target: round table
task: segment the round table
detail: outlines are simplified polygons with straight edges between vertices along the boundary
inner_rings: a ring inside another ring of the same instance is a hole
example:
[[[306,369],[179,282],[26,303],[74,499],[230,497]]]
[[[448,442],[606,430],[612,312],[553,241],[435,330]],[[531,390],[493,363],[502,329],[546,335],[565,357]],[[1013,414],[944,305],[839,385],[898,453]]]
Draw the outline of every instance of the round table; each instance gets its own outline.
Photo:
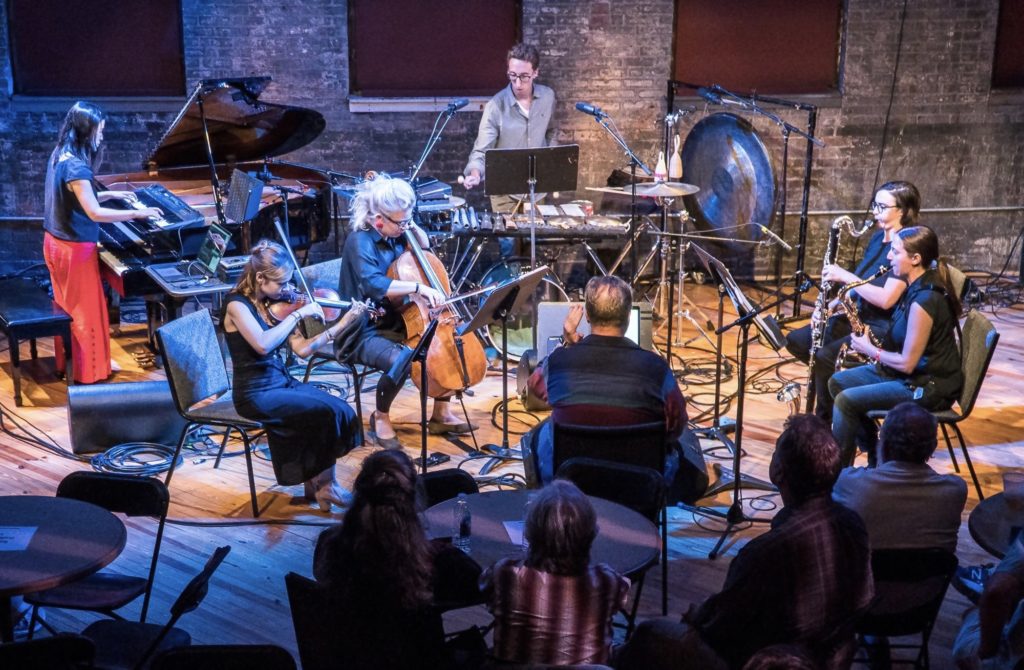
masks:
[[[115,559],[124,549],[127,534],[124,524],[117,516],[98,506],[67,498],[27,496],[0,496],[0,524],[9,534],[11,527],[35,529],[27,548],[10,550],[0,547],[0,635],[4,641],[11,641],[13,634],[10,607],[10,596],[47,589],[74,581],[95,572]]]
[[[980,547],[997,558],[1003,557],[1014,539],[1024,526],[1024,507],[1016,508],[1008,505],[1004,493],[997,493],[982,500],[971,512],[968,519],[968,528],[971,536]]]
[[[635,575],[657,563],[660,551],[660,537],[654,523],[629,508],[600,498],[588,497],[595,509],[599,530],[591,550],[591,564],[606,563],[621,574]],[[504,526],[504,521],[522,521],[524,508],[529,497],[535,491],[519,490],[481,492],[467,497],[472,517],[471,557],[485,569],[501,558],[523,556],[522,545],[512,543]],[[450,536],[455,498],[433,505],[425,513],[429,536],[438,538]]]

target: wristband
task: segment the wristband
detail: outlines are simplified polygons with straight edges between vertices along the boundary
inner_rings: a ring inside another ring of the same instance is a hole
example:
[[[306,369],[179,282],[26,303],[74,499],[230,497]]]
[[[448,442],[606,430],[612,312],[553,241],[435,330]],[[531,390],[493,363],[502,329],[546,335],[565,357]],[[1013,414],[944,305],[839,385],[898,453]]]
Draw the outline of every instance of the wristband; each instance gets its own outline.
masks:
[[[414,291],[415,294],[420,294],[421,287],[420,283],[416,283],[415,285],[416,287]]]

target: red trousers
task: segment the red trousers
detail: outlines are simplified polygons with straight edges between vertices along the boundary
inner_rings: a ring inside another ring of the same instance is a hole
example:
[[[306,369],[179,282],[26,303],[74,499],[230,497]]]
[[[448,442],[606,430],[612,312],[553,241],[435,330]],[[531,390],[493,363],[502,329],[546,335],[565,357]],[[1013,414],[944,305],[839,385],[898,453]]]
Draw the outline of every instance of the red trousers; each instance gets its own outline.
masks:
[[[108,312],[99,270],[99,255],[96,243],[63,241],[47,233],[44,237],[44,258],[49,271],[55,300],[72,318],[71,330],[73,361],[73,377],[76,382],[89,384],[105,380],[111,373],[111,362]],[[57,370],[64,372],[66,364],[61,338],[55,338],[54,346]]]

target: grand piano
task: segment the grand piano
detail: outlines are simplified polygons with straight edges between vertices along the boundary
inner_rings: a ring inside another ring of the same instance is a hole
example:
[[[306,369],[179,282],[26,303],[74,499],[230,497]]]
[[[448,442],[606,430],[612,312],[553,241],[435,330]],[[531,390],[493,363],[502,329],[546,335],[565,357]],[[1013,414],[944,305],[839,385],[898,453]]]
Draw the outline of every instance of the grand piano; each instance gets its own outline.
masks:
[[[260,96],[272,79],[268,76],[203,80],[196,86],[183,107],[148,156],[142,172],[100,175],[96,179],[105,189],[139,191],[156,183],[202,215],[205,224],[218,220],[210,161],[204,134],[204,118],[221,193],[225,193],[235,168],[250,173],[262,173],[267,184],[263,189],[259,214],[247,224],[226,220],[232,236],[228,254],[246,253],[246,243],[265,237],[276,239],[273,217],[285,218],[282,197],[287,198],[288,231],[292,248],[300,251],[329,236],[334,202],[327,174],[310,168],[269,161],[311,143],[326,128],[323,116],[315,110],[260,101]],[[100,223],[101,269],[105,279],[122,297],[160,294],[160,290],[144,271],[147,265],[193,259],[204,236],[206,225],[190,226],[166,231],[145,222]],[[227,209],[228,195],[222,195],[222,203]]]

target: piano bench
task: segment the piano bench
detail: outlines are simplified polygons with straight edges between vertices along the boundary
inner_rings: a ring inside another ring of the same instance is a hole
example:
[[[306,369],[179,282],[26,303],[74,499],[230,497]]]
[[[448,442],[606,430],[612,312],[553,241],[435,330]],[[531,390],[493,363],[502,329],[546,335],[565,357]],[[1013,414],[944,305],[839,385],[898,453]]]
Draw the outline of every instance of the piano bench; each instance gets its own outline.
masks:
[[[73,383],[71,335],[71,316],[50,299],[49,295],[29,278],[15,277],[0,281],[0,329],[8,339],[12,371],[15,404],[22,407],[19,344],[27,338],[30,342],[30,354],[32,359],[37,359],[36,337],[58,336],[62,338],[67,363],[65,377],[69,385]]]

